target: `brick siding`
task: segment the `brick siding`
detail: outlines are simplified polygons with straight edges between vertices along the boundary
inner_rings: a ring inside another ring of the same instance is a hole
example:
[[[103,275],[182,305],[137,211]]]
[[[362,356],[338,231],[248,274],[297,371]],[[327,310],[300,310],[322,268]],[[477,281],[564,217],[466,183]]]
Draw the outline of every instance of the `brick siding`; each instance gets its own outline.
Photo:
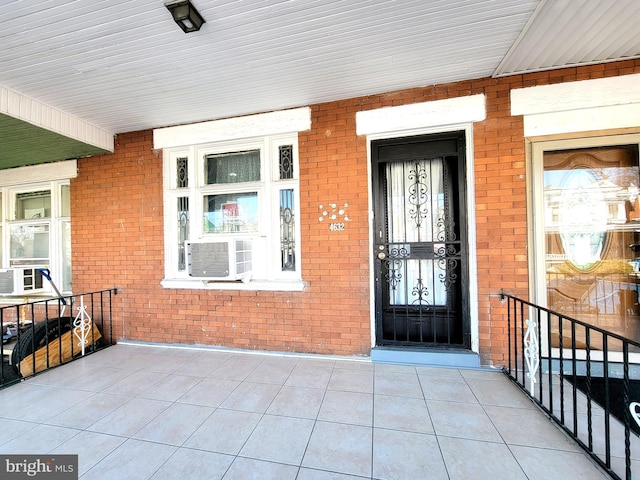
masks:
[[[357,111],[477,94],[486,94],[487,119],[474,124],[474,160],[477,231],[479,341],[482,364],[503,365],[506,352],[505,312],[496,295],[501,289],[526,297],[528,292],[525,157],[522,118],[510,116],[510,89],[538,85],[636,73],[640,72],[640,60],[628,61],[494,79],[490,78],[412,89],[321,104],[312,106],[312,129],[299,134],[300,165],[302,274],[307,286],[303,292],[212,291],[163,289],[160,284],[164,271],[162,152],[152,149],[152,131],[131,132],[117,135],[115,153],[78,160],[78,177],[71,182],[73,277],[74,291],[79,292],[115,287],[120,291],[114,302],[116,337],[141,341],[212,345],[267,350],[368,356],[371,343],[367,145],[365,137],[356,135],[355,115]],[[350,220],[343,232],[329,232],[326,223],[319,222],[320,206],[332,203],[347,203]]]

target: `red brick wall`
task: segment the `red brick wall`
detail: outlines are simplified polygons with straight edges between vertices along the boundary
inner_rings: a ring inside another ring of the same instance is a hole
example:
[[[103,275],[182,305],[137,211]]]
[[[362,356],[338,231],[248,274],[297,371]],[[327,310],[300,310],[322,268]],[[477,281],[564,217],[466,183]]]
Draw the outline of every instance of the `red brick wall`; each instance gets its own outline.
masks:
[[[505,312],[496,295],[501,289],[524,297],[528,294],[525,159],[522,117],[511,117],[509,89],[640,72],[640,60],[494,79],[490,78],[393,92],[312,106],[312,129],[299,135],[300,157],[302,273],[308,287],[302,292],[197,291],[164,289],[159,285],[163,275],[162,153],[153,151],[151,131],[125,133],[117,136],[115,153],[79,160],[79,176],[71,183],[74,292],[114,287],[121,289],[116,301],[117,335],[126,339],[170,343],[220,345],[250,349],[347,354],[368,354],[371,342],[369,270],[367,140],[355,134],[356,111],[483,93],[487,98],[487,119],[474,125],[474,156],[477,231],[479,339],[483,364],[503,364],[506,351]],[[347,203],[350,220],[344,232],[329,232],[326,223],[318,221],[321,205]]]

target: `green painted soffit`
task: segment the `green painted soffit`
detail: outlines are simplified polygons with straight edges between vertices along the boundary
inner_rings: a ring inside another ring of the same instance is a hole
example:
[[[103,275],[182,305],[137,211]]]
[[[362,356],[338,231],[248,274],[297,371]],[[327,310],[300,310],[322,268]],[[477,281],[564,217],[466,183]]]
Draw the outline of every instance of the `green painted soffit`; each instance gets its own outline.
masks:
[[[109,153],[109,151],[65,136],[4,114],[0,114],[0,170],[9,168],[39,164],[83,157],[100,154]]]

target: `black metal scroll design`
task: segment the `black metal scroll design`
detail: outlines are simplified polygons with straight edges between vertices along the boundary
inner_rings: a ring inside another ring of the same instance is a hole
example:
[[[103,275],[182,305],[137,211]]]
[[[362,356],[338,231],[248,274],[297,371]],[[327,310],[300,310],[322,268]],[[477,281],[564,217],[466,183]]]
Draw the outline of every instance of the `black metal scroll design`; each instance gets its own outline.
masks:
[[[408,195],[407,200],[413,206],[408,212],[411,219],[415,220],[415,224],[418,229],[429,215],[429,211],[427,207],[429,198],[429,189],[428,185],[429,177],[428,173],[425,168],[421,168],[420,162],[416,162],[414,168],[409,171],[408,180],[412,182],[408,188]]]
[[[440,281],[446,289],[448,291],[450,291],[452,285],[456,283],[458,276],[455,272],[458,266],[458,259],[453,257],[459,255],[459,253],[455,245],[450,244],[444,245],[439,248],[434,249],[434,255],[437,257],[434,263],[436,268],[440,270],[438,277]]]
[[[455,232],[455,224],[454,219],[449,216],[444,212],[441,212],[442,216],[438,217],[435,224],[436,226],[436,232],[434,232],[434,237],[435,241],[455,241],[457,240]],[[448,188],[445,188],[443,192],[443,201],[445,212],[450,201],[450,192]],[[443,172],[443,183],[447,185],[449,176],[447,167]]]
[[[293,145],[283,145],[279,147],[279,164],[280,180],[293,179]]]
[[[435,241],[454,241],[457,239],[454,231],[454,227],[455,223],[451,221],[447,221],[444,217],[439,217],[436,222],[436,226],[437,230],[434,235]]]
[[[417,305],[429,305],[428,297],[430,296],[430,292],[428,288],[423,284],[422,278],[418,278],[416,284],[412,290],[412,295],[416,297],[412,302],[412,304]]]
[[[293,219],[294,215],[291,209],[287,207],[288,208],[281,209],[281,237],[282,271],[295,271],[295,258],[294,253],[295,249],[294,228]]]
[[[184,271],[186,267],[186,260],[185,241],[188,240],[189,232],[189,197],[178,197],[177,202],[178,200],[178,271]]]
[[[188,158],[186,157],[176,158],[177,179],[176,177],[177,183],[177,188],[185,188],[189,186],[188,177]]]
[[[402,268],[401,267],[405,260],[409,255],[409,249],[404,245],[400,246],[390,246],[388,259],[384,263],[386,266],[387,272],[385,277],[391,290],[395,291],[397,286],[402,280],[403,276],[401,272]]]

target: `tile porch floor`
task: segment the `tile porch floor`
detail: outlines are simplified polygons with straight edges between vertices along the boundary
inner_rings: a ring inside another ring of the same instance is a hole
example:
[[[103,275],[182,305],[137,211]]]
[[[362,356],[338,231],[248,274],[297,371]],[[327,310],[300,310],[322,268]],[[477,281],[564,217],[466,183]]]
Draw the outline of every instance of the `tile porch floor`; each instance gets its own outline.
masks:
[[[78,454],[80,479],[283,480],[316,480],[529,479],[574,478],[603,480],[609,478],[515,386],[500,372],[402,365],[374,364],[369,361],[328,357],[263,354],[221,350],[159,347],[122,343],[0,391],[0,452],[28,454]]]

